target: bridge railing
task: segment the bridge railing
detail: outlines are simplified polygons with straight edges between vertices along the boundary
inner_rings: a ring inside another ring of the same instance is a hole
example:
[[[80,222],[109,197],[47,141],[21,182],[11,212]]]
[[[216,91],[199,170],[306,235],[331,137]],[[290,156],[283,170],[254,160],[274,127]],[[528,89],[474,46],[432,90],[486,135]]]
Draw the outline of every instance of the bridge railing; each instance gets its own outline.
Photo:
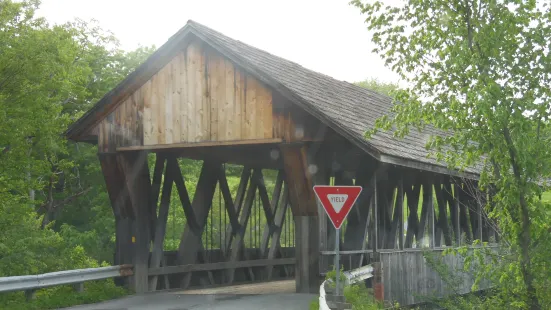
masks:
[[[48,273],[36,275],[17,276],[7,277],[0,277],[0,293],[6,292],[25,291],[26,298],[30,300],[37,289],[55,286],[72,284],[77,291],[82,291],[84,282],[90,281],[107,279],[117,277],[133,276],[133,265],[121,265],[119,266],[114,266],[94,268],[71,270]]]

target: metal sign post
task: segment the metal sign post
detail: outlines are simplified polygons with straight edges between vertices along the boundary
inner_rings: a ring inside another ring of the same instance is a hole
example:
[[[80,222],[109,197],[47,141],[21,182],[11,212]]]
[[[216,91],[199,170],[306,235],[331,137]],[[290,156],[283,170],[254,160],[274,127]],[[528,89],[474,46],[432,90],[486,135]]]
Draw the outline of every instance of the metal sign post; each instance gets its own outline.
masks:
[[[336,252],[335,257],[336,278],[336,296],[341,296],[344,294],[340,294],[340,247],[339,249],[340,243],[340,228],[336,228],[335,249]]]

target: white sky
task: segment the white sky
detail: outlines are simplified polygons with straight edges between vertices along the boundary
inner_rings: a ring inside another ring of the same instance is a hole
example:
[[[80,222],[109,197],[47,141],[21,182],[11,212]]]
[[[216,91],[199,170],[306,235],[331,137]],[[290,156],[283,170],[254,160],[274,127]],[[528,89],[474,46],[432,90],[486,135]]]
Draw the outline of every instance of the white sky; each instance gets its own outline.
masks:
[[[86,20],[96,19],[102,28],[111,30],[121,42],[123,49],[132,49],[140,45],[149,45],[154,44],[159,47],[191,19],[241,41],[298,63],[305,67],[331,76],[338,79],[354,82],[370,77],[389,82],[398,82],[398,76],[385,67],[379,56],[371,53],[373,47],[364,20],[358,9],[348,4],[349,0],[278,0],[274,1],[258,0],[157,0],[153,1],[139,0],[42,0],[42,6],[38,14],[55,23],[62,23],[77,17]]]

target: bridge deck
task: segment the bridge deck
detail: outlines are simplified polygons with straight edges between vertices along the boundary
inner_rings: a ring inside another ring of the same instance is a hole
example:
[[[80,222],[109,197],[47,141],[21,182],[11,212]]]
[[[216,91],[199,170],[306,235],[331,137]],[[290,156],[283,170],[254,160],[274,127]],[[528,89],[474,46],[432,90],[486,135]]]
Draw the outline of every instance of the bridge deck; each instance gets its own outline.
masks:
[[[295,281],[276,281],[273,282],[250,284],[216,288],[181,291],[160,292],[131,296],[101,303],[68,308],[64,310],[150,310],[184,310],[188,309],[201,310],[216,310],[220,309],[235,310],[269,310],[284,309],[297,310],[308,309],[310,302],[318,295],[289,293],[295,291]]]

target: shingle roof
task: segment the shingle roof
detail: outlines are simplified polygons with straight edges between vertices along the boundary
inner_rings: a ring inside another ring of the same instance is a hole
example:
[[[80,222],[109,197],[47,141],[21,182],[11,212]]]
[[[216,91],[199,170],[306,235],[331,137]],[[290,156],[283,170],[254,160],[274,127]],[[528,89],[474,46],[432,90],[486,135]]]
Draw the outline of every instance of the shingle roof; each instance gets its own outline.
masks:
[[[187,25],[193,27],[193,33],[236,61],[252,69],[273,84],[275,82],[280,87],[294,95],[306,105],[304,108],[319,118],[323,118],[339,129],[350,139],[380,160],[396,163],[410,162],[411,166],[423,168],[424,164],[429,165],[433,168],[444,168],[443,164],[432,158],[428,158],[425,146],[431,134],[438,134],[435,130],[429,128],[420,133],[416,130],[412,130],[409,135],[402,139],[394,138],[390,132],[379,132],[368,140],[364,139],[364,132],[374,126],[376,120],[385,114],[389,113],[393,103],[391,98],[373,91],[331,77],[305,68],[298,64],[271,54],[226,36],[194,21],[189,21]],[[469,169],[465,172],[477,173],[475,169]]]

